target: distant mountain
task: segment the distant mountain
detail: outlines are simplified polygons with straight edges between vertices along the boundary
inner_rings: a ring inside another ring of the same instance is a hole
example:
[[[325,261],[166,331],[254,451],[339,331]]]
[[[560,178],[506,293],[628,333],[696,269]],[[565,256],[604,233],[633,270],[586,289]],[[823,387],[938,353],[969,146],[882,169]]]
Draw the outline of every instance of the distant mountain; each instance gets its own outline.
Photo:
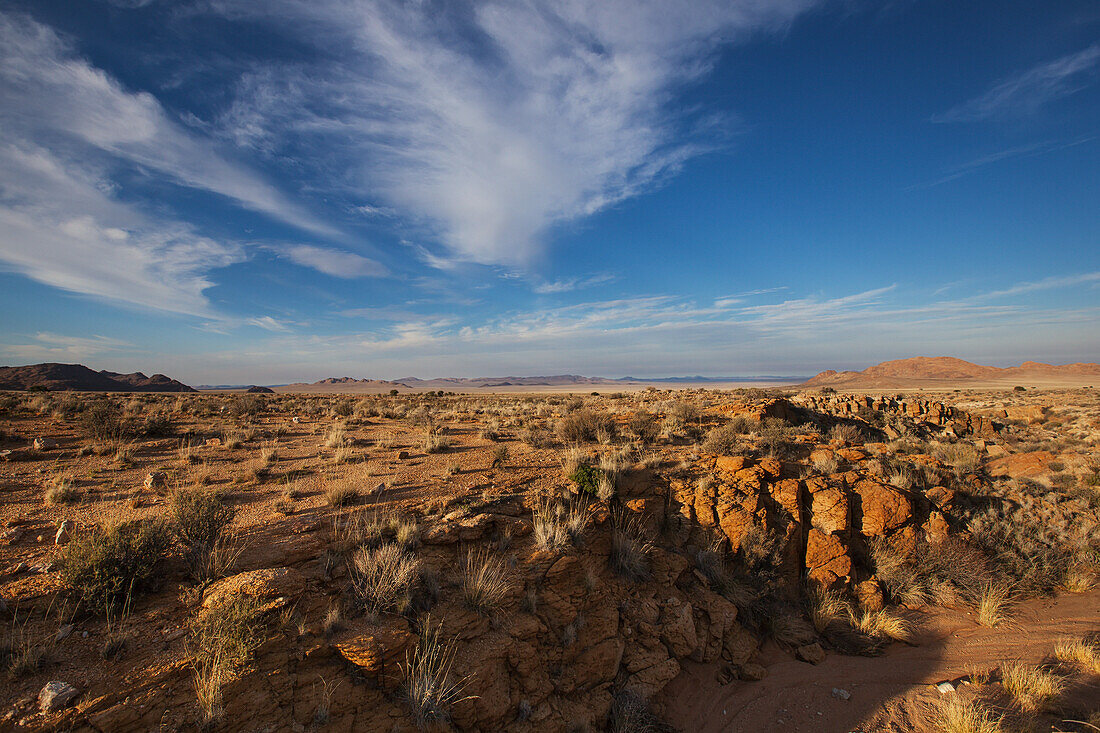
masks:
[[[802,385],[808,387],[845,387],[849,388],[902,386],[929,383],[961,383],[991,381],[995,382],[1017,380],[1021,381],[1079,377],[1083,378],[1100,377],[1100,364],[1078,363],[1063,365],[1053,365],[1030,361],[1025,362],[1017,367],[1001,368],[976,364],[952,357],[915,357],[884,362],[861,371],[842,371],[828,370],[821,372]]]
[[[79,364],[44,363],[31,365],[10,367],[0,367],[0,389],[24,390],[33,387],[42,387],[52,391],[72,390],[77,391],[171,392],[196,392],[191,387],[161,374],[147,376],[140,372],[125,374],[108,371],[96,371]]]
[[[639,378],[629,376],[620,378],[614,381],[625,382],[660,383],[728,383],[755,382],[787,382],[796,383],[805,380],[805,376],[775,375],[706,377],[697,375],[695,376]]]
[[[610,384],[618,381],[596,377],[587,377],[576,375],[518,377],[514,376],[495,377],[459,378],[448,377],[425,380],[414,377],[405,377],[394,381],[407,387],[419,390],[445,390],[450,391],[468,388],[483,388],[513,386],[558,386]]]

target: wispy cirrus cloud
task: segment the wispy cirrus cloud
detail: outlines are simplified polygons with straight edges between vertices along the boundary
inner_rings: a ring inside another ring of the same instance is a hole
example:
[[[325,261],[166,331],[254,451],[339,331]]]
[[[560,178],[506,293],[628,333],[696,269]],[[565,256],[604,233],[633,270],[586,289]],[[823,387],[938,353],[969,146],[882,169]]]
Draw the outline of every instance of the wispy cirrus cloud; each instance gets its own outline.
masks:
[[[216,316],[203,292],[213,285],[209,272],[245,259],[243,247],[202,236],[186,223],[164,218],[154,218],[112,197],[113,183],[97,169],[61,159],[49,151],[30,143],[0,143],[0,268],[12,270],[63,290],[162,311],[210,317]]]
[[[349,279],[368,277],[384,277],[390,273],[385,266],[375,260],[353,253],[330,248],[307,245],[295,245],[283,249],[286,256],[296,264],[314,269],[322,273],[335,277]]]
[[[759,31],[783,28],[816,0],[643,0],[485,2],[466,7],[390,1],[350,3],[339,0],[277,0],[260,4],[238,0],[211,0],[208,7],[226,16],[276,25],[323,50],[319,61],[258,68],[244,76],[236,106],[223,119],[230,137],[263,150],[308,149],[326,152],[319,164],[340,171],[339,180],[363,200],[380,201],[422,224],[449,250],[449,258],[424,249],[424,261],[442,268],[456,260],[525,266],[538,256],[548,227],[591,214],[653,187],[695,155],[726,142],[715,130],[723,126],[674,104],[676,89],[706,73],[716,48]]]
[[[50,28],[22,15],[0,13],[0,117],[6,135],[50,146],[84,161],[96,153],[115,161],[153,169],[182,186],[205,190],[229,198],[239,205],[307,231],[330,236],[338,234],[334,228],[312,216],[255,173],[223,154],[208,140],[197,137],[170,117],[155,97],[146,92],[127,90],[114,78],[79,56],[67,41]]]
[[[1017,116],[1031,113],[1047,103],[1078,91],[1091,83],[1097,64],[1100,60],[1100,44],[1094,44],[1085,49],[1036,66],[1001,81],[982,94],[933,117],[931,121],[939,123],[971,122],[1006,116]]]
[[[77,361],[104,354],[132,350],[135,346],[129,342],[96,334],[88,337],[67,335],[50,332],[39,332],[24,338],[18,343],[8,343],[0,344],[0,353],[24,361]]]

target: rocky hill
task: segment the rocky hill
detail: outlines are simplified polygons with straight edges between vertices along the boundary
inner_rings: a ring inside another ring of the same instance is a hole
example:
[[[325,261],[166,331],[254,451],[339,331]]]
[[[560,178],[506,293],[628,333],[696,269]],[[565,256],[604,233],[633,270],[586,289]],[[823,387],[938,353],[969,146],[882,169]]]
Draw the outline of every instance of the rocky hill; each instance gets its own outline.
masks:
[[[52,391],[97,391],[164,392],[196,392],[193,388],[162,374],[146,375],[140,372],[125,374],[108,371],[96,371],[79,364],[43,363],[23,366],[0,367],[0,389],[21,390],[39,387]]]
[[[879,388],[960,384],[1059,379],[1085,379],[1100,378],[1100,364],[1082,363],[1055,365],[1027,361],[1017,367],[1001,368],[976,364],[952,357],[914,357],[906,359],[887,361],[860,371],[824,370],[803,384],[807,387]]]

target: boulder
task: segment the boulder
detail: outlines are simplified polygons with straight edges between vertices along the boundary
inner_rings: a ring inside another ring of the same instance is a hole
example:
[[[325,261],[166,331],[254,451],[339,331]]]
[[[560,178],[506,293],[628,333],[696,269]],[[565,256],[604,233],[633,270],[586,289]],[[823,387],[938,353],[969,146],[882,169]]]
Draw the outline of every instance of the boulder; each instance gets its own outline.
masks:
[[[908,522],[912,515],[912,506],[908,497],[898,489],[870,479],[865,479],[855,483],[852,490],[860,496],[862,517],[861,526],[861,533],[869,537],[884,535]]]
[[[283,607],[295,601],[305,590],[305,578],[299,571],[288,567],[278,567],[245,572],[222,579],[209,586],[204,592],[202,607],[208,609],[223,605],[243,596],[255,598],[265,606],[265,611]]]

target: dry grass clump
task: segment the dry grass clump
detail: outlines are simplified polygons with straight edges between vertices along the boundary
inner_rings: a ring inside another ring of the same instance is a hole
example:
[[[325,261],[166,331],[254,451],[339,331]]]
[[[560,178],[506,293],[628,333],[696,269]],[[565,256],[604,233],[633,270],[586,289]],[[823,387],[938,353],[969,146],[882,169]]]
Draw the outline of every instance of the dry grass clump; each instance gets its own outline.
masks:
[[[81,493],[75,486],[72,478],[66,475],[59,475],[54,478],[44,492],[44,499],[46,503],[52,505],[77,503],[81,498]]]
[[[536,497],[532,508],[533,532],[537,546],[544,550],[555,551],[570,545],[580,543],[591,516],[587,502],[581,497],[567,499],[550,494],[541,494]]]
[[[811,622],[818,633],[823,633],[832,625],[852,616],[853,612],[850,603],[837,592],[814,586],[810,590],[806,598],[807,611]]]
[[[915,605],[934,603],[947,606],[975,603],[980,596],[982,583],[993,576],[985,556],[980,550],[955,539],[932,543],[922,543],[912,548],[902,548],[883,538],[875,538],[870,542],[871,558],[877,575],[888,595],[894,602]]]
[[[609,556],[609,565],[614,572],[627,579],[636,582],[642,581],[650,577],[649,555],[654,547],[648,539],[640,516],[628,513],[621,509],[612,513],[611,548]]]
[[[874,611],[864,611],[859,614],[852,613],[852,625],[861,632],[871,637],[882,639],[890,639],[906,643],[910,642],[912,635],[912,626],[903,618],[885,609]]]
[[[430,429],[424,436],[421,441],[421,448],[425,453],[432,454],[441,453],[447,450],[451,445],[450,439]]]
[[[511,586],[508,580],[504,564],[497,558],[493,556],[487,546],[477,550],[469,550],[463,566],[461,585],[463,598],[467,606],[481,615],[488,615],[500,606],[509,594]]]
[[[828,438],[830,442],[840,444],[848,443],[855,444],[862,442],[862,434],[858,426],[850,423],[839,423],[832,426],[828,433]]]
[[[1062,678],[1038,667],[1030,667],[1018,662],[1006,664],[1001,667],[1001,680],[1002,686],[1020,709],[1026,712],[1048,711],[1066,686]]]
[[[1054,654],[1056,659],[1064,664],[1076,667],[1089,674],[1100,675],[1100,650],[1094,645],[1085,640],[1079,639],[1064,639],[1059,641],[1055,647]]]
[[[978,622],[982,625],[990,627],[997,627],[1010,620],[1011,616],[1009,611],[1012,599],[1011,590],[1008,586],[991,581],[987,581],[982,584],[975,605]]]
[[[348,441],[345,424],[338,423],[330,428],[326,432],[323,439],[324,446],[331,449],[345,446]]]
[[[628,424],[628,429],[637,441],[643,445],[647,445],[656,441],[660,435],[661,429],[660,423],[656,415],[645,410],[638,410],[631,418]]]
[[[30,615],[24,617],[23,622],[19,624],[18,613],[13,613],[10,625],[4,632],[3,638],[0,642],[0,667],[8,678],[13,680],[35,674],[44,668],[50,656],[53,638],[50,634],[36,635],[29,629]]]
[[[960,442],[937,445],[932,454],[942,462],[952,467],[957,478],[961,478],[969,474],[975,473],[981,465],[980,458],[975,447],[967,443]]]
[[[471,697],[463,694],[469,682],[469,677],[456,677],[452,672],[455,654],[454,642],[446,643],[441,639],[441,625],[432,626],[430,618],[424,621],[421,634],[416,646],[406,657],[405,681],[403,688],[403,697],[410,708],[416,724],[423,729],[433,723],[441,723],[449,720],[451,710],[455,704]]]
[[[356,551],[349,566],[349,572],[354,593],[364,609],[373,616],[385,611],[403,611],[411,606],[412,594],[420,573],[420,561],[394,543],[387,542],[376,548],[363,547]]]
[[[330,482],[326,484],[323,494],[328,505],[335,508],[347,506],[356,502],[360,496],[357,486],[349,480],[345,479]]]
[[[812,464],[817,471],[823,474],[831,474],[837,471],[839,466],[839,462],[835,456],[831,455],[826,456],[822,454],[818,454],[813,457]]]
[[[613,696],[606,730],[610,733],[670,733],[674,728],[660,720],[650,709],[645,699],[628,689],[616,692]]]
[[[1005,733],[1002,724],[1002,718],[993,716],[989,711],[981,709],[973,702],[955,695],[949,698],[938,706],[935,719],[936,729],[939,733]]]

